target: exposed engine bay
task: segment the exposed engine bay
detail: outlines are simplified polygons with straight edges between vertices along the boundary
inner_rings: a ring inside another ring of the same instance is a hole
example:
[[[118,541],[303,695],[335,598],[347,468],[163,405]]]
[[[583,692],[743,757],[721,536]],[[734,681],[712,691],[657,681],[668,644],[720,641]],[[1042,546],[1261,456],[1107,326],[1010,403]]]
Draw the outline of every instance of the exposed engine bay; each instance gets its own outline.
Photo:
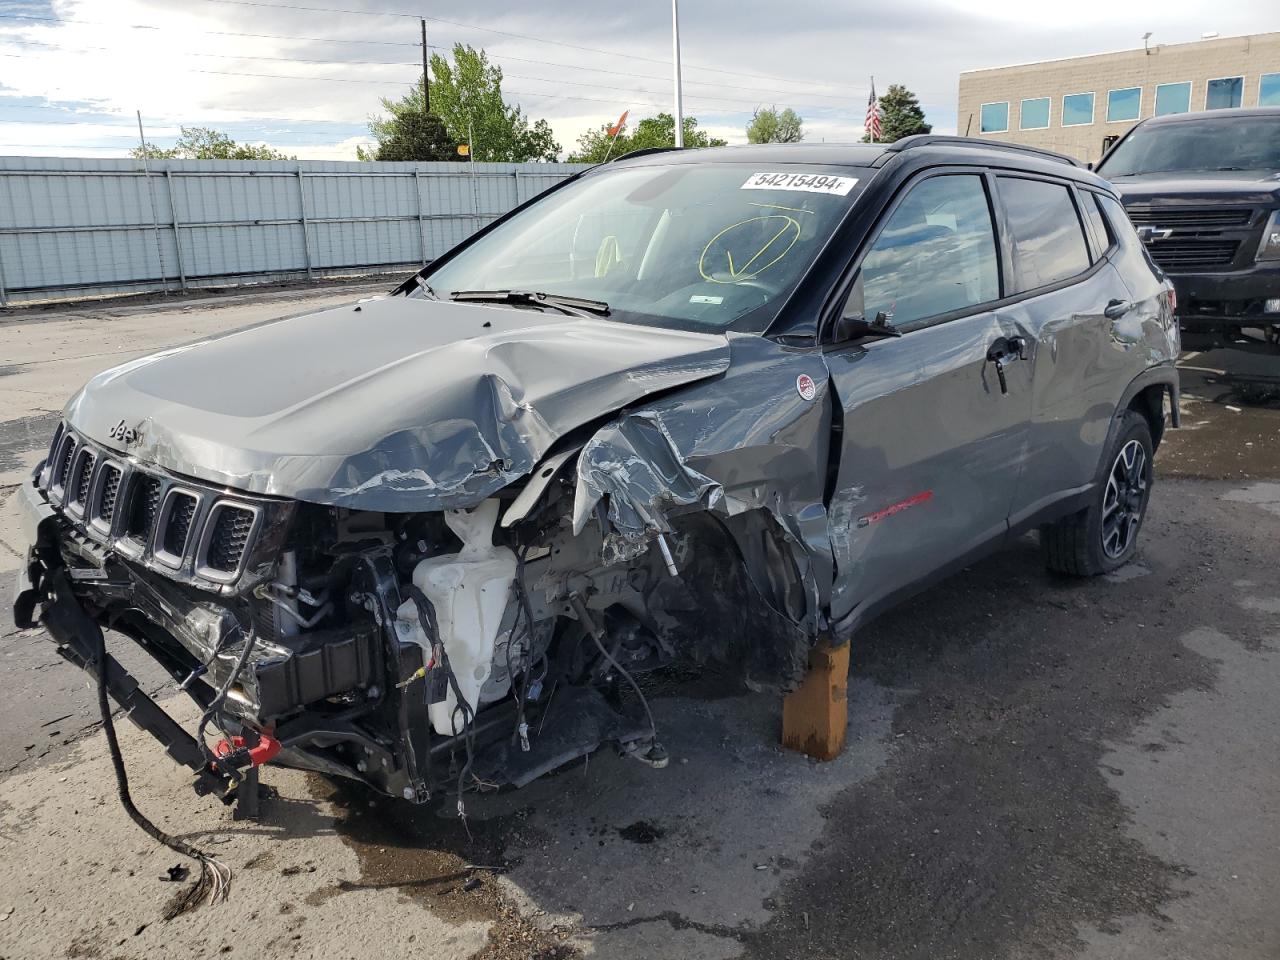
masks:
[[[140,642],[206,711],[195,741],[208,768],[235,782],[242,770],[266,760],[363,781],[385,793],[421,803],[439,794],[524,784],[607,743],[654,767],[667,761],[640,679],[654,670],[717,662],[754,686],[776,686],[802,674],[807,633],[797,622],[805,606],[797,572],[776,526],[760,511],[722,518],[695,510],[641,540],[619,541],[603,497],[577,534],[574,529],[577,445],[553,452],[531,476],[472,507],[401,515],[248,495],[180,477],[118,455],[63,426],[32,489],[57,510],[42,522],[36,550],[46,570],[64,569],[76,600],[90,618]],[[777,569],[777,583],[753,583],[741,552],[751,543],[762,552],[756,569]]]

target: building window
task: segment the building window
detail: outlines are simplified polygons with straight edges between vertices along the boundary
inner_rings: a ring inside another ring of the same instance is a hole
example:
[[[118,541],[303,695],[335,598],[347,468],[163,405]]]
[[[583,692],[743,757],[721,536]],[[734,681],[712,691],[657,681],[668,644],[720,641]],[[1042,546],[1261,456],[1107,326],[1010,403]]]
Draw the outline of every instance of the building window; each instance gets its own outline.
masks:
[[[1206,110],[1240,107],[1242,102],[1243,77],[1232,77],[1209,80],[1207,85],[1205,106]]]
[[[1156,87],[1154,115],[1159,116],[1190,112],[1192,85],[1190,81],[1161,84]]]
[[[1050,127],[1050,97],[1043,98],[1025,99],[1021,101],[1020,110],[1020,129],[1024,130],[1043,129]]]
[[[1270,74],[1263,74],[1260,79],[1258,106],[1280,106],[1280,72]]]
[[[1062,110],[1062,126],[1087,125],[1093,123],[1094,105],[1094,93],[1080,93],[1064,96]]]
[[[1107,107],[1107,122],[1132,121],[1140,117],[1141,87],[1110,90],[1108,94]]]
[[[983,103],[980,108],[980,132],[989,133],[1006,132],[1008,128],[1009,108],[1008,102]]]

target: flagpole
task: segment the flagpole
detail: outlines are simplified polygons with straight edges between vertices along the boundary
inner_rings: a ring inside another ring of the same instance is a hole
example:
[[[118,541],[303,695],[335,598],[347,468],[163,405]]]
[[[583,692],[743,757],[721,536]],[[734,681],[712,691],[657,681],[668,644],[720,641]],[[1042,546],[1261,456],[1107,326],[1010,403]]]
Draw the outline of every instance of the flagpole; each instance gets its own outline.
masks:
[[[621,133],[620,126],[610,139],[610,142],[605,156],[603,162],[608,162],[613,148],[616,142],[617,136]]]
[[[676,148],[684,148],[683,115],[681,67],[679,32],[678,0],[672,0],[673,34],[674,94],[675,123],[674,128],[674,144]]]

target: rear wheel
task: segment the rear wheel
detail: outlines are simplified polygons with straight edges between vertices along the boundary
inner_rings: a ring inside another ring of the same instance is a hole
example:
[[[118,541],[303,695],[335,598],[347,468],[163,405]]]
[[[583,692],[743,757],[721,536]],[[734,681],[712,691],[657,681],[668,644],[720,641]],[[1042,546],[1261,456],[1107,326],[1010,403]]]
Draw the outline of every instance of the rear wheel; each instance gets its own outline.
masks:
[[[1121,417],[1120,427],[1104,458],[1105,472],[1100,479],[1093,504],[1081,512],[1041,527],[1040,537],[1046,566],[1052,571],[1073,576],[1094,576],[1114,570],[1128,562],[1136,552],[1138,535],[1145,515],[1153,480],[1153,447],[1149,425],[1141,414],[1128,409]]]

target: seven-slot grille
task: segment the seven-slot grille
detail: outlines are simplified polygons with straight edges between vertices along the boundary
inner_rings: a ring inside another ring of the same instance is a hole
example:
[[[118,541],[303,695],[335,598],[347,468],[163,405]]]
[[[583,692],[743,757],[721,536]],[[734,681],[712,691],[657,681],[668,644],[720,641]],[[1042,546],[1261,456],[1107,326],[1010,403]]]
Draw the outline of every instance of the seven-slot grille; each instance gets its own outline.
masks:
[[[271,505],[228,498],[211,489],[154,472],[130,462],[113,459],[111,452],[84,441],[61,423],[51,444],[48,464],[38,481],[55,506],[61,507],[72,521],[83,525],[92,538],[111,544],[123,555],[150,565],[221,584],[230,584],[240,577],[252,552],[264,511]]]

